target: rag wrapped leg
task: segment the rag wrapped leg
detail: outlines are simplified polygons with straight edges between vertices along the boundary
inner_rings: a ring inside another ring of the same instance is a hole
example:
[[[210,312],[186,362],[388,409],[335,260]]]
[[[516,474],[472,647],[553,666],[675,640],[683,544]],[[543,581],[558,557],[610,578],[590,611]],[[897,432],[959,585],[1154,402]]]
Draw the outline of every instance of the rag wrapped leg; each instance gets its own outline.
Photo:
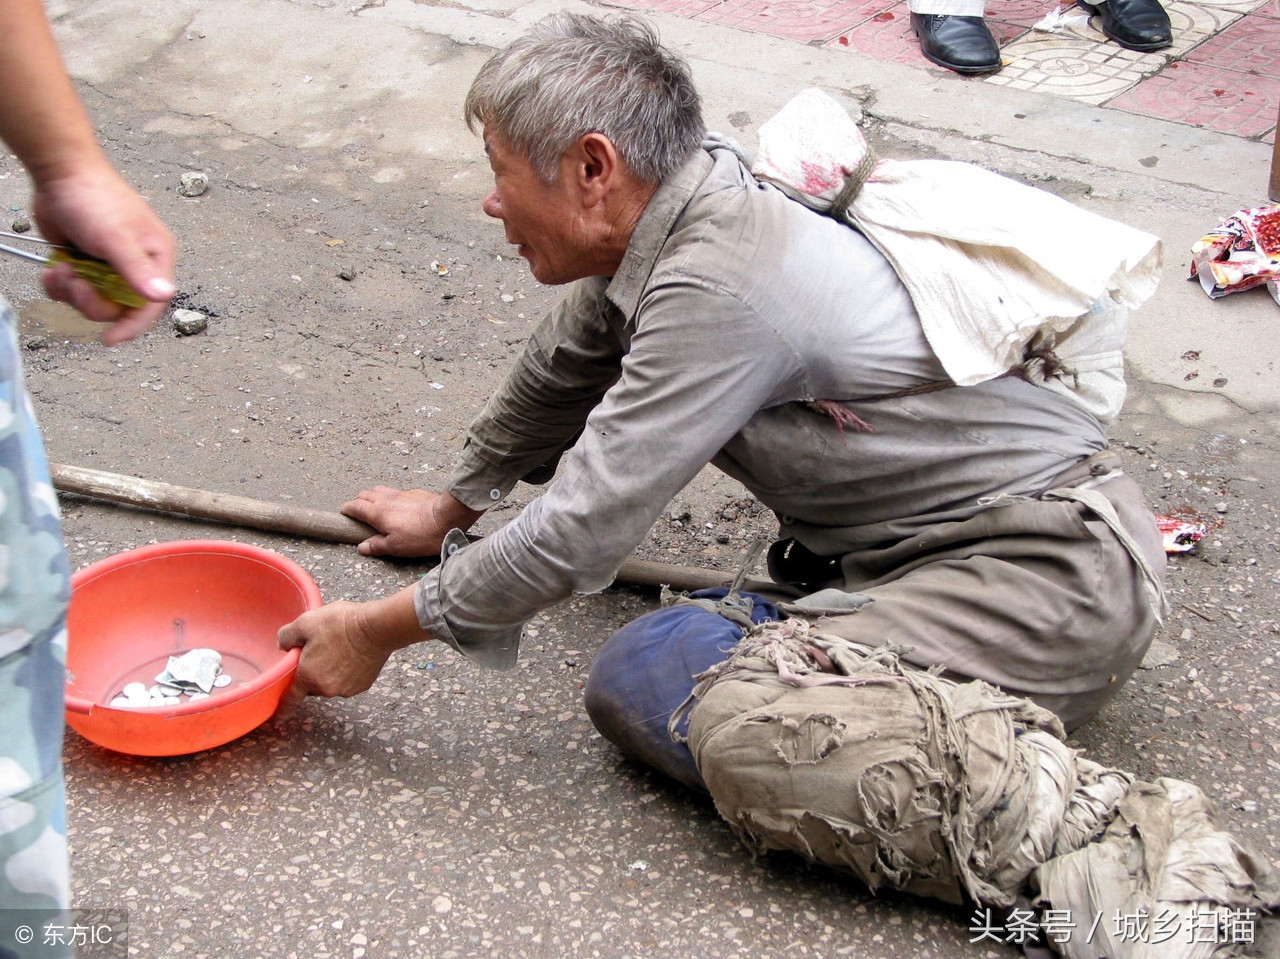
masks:
[[[1072,959],[1197,959],[1244,954],[1244,946],[1223,940],[1188,942],[1186,921],[1215,912],[1224,923],[1241,910],[1261,912],[1280,906],[1280,890],[1268,865],[1213,825],[1207,801],[1194,785],[1165,778],[1149,784],[1089,761],[1065,745],[1061,723],[1051,712],[980,681],[957,683],[901,662],[894,647],[870,648],[823,634],[802,620],[788,620],[756,626],[724,661],[704,672],[687,704],[671,716],[672,731],[688,720],[688,747],[719,812],[755,851],[788,850],[851,872],[871,889],[891,888],[952,902],[1005,908],[1028,895],[1043,907],[1079,917],[1145,911],[1150,920],[1183,918],[1182,933],[1156,945],[1117,937],[1107,921],[1087,943],[1084,931],[1052,946]]]

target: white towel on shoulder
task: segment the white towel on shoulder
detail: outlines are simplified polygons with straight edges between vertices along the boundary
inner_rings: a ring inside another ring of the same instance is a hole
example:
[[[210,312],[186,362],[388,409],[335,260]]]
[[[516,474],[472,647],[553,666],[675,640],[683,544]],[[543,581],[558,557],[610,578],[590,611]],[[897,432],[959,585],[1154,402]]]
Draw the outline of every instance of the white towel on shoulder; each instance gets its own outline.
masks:
[[[1159,238],[1087,211],[1053,195],[967,163],[951,160],[878,160],[845,216],[885,254],[905,285],[919,314],[927,339],[948,374],[957,385],[971,385],[999,376],[1028,359],[1028,350],[1049,348],[1078,376],[1062,390],[1071,393],[1106,423],[1117,414],[1124,391],[1122,349],[1128,312],[1109,306],[1136,307],[1153,295],[1162,268]],[[809,207],[826,212],[870,149],[853,120],[837,102],[817,89],[803,91],[761,127],[753,175],[775,183]]]

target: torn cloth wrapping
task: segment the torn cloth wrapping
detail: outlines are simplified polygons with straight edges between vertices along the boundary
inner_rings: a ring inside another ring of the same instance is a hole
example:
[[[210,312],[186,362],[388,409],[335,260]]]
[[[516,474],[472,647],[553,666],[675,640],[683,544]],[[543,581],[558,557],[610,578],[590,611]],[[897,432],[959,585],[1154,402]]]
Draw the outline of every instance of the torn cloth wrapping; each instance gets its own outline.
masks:
[[[1085,759],[1064,744],[1061,725],[1052,713],[980,681],[957,683],[900,662],[894,648],[871,649],[815,631],[804,621],[788,620],[756,627],[726,660],[702,675],[691,699],[688,744],[719,812],[754,850],[789,850],[852,872],[873,891],[887,887],[946,900],[1004,907],[1029,894],[1045,908],[1080,916],[1146,909],[1146,915],[1275,908],[1280,892],[1265,862],[1250,855],[1211,823],[1203,795],[1192,785],[1170,779],[1148,784]],[[1144,944],[1083,937],[1053,947],[1074,959],[1155,959]],[[1198,959],[1238,954],[1201,952],[1183,937],[1161,944],[1160,959]]]
[[[1161,272],[1161,245],[1157,237],[1089,212],[1051,194],[966,163],[940,160],[875,160],[854,121],[836,101],[813,88],[798,95],[760,129],[753,175],[775,184],[808,207],[834,216],[853,189],[844,217],[884,253],[908,289],[929,343],[949,376],[957,385],[971,385],[1002,375],[1027,361],[1051,352],[1073,373],[1092,384],[1076,396],[1105,423],[1116,416],[1124,393],[1122,352],[1127,314],[1105,306],[1138,307],[1153,294]],[[1063,372],[1053,362],[1023,371],[1042,384]]]
[[[1136,782],[1118,805],[1104,834],[1096,841],[1042,864],[1035,874],[1040,899],[1058,909],[1070,908],[1075,916],[1104,916],[1090,943],[1076,936],[1058,947],[1070,959],[1221,959],[1252,954],[1246,948],[1257,936],[1237,934],[1233,926],[1248,930],[1247,914],[1260,919],[1259,909],[1276,908],[1279,894],[1268,878],[1269,866],[1214,825],[1209,801],[1194,784],[1162,777],[1154,783]],[[1136,937],[1132,928],[1117,927],[1111,916],[1147,916],[1146,942]]]

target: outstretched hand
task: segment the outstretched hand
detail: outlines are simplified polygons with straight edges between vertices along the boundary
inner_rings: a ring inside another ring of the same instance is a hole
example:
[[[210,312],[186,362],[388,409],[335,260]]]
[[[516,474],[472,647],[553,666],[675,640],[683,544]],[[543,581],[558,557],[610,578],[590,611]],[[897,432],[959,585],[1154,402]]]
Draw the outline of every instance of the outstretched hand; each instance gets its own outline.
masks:
[[[354,500],[344,503],[340,508],[342,513],[374,527],[380,533],[361,542],[357,548],[362,555],[379,556],[421,557],[439,555],[444,537],[453,529],[468,530],[482,513],[468,508],[448,493],[437,495],[421,489],[399,490],[385,486],[377,486],[370,490],[363,490]]]
[[[365,603],[335,602],[307,612],[278,631],[278,646],[284,650],[300,648],[301,654],[295,678],[277,710],[277,717],[289,716],[309,694],[325,697],[351,697],[371,687],[393,651],[432,638],[418,623],[414,602],[415,586],[409,586],[391,596]]]

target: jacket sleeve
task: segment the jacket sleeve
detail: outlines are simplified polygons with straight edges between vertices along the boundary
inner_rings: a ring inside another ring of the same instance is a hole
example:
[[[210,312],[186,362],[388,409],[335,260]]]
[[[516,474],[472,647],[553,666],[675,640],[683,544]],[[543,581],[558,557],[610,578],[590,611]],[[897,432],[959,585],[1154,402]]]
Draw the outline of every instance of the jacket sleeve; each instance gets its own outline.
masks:
[[[521,626],[531,615],[575,593],[594,592],[610,584],[623,560],[634,550],[671,497],[688,483],[757,410],[798,387],[793,354],[771,328],[730,293],[685,282],[648,290],[618,376],[590,412],[555,481],[510,523],[480,541],[460,547],[420,581],[415,603],[422,628],[484,665],[502,669],[515,663]],[[571,379],[574,387],[555,388],[552,372],[560,371],[558,350],[550,355],[538,396],[559,404],[547,418],[556,437],[540,444],[531,436],[512,445],[519,463],[503,476],[514,478],[571,435],[579,425],[589,392],[609,382],[598,354],[588,354],[569,363],[586,367]],[[492,421],[516,422],[519,430],[534,433],[537,407],[527,406],[529,420],[512,417],[504,406],[498,415],[484,417],[483,448],[470,454],[475,459],[502,454],[512,432],[495,441],[488,436]],[[543,349],[536,344],[525,357],[543,361]],[[516,393],[504,387],[503,404]],[[524,378],[524,363],[514,377]]]
[[[567,296],[536,328],[520,358],[469,428],[460,463],[449,482],[448,491],[471,509],[486,510],[509,494],[517,481],[544,482],[550,479],[558,459],[581,432],[588,415],[619,376],[624,347],[620,337],[621,315],[605,296],[606,279],[593,278],[576,283]]]

